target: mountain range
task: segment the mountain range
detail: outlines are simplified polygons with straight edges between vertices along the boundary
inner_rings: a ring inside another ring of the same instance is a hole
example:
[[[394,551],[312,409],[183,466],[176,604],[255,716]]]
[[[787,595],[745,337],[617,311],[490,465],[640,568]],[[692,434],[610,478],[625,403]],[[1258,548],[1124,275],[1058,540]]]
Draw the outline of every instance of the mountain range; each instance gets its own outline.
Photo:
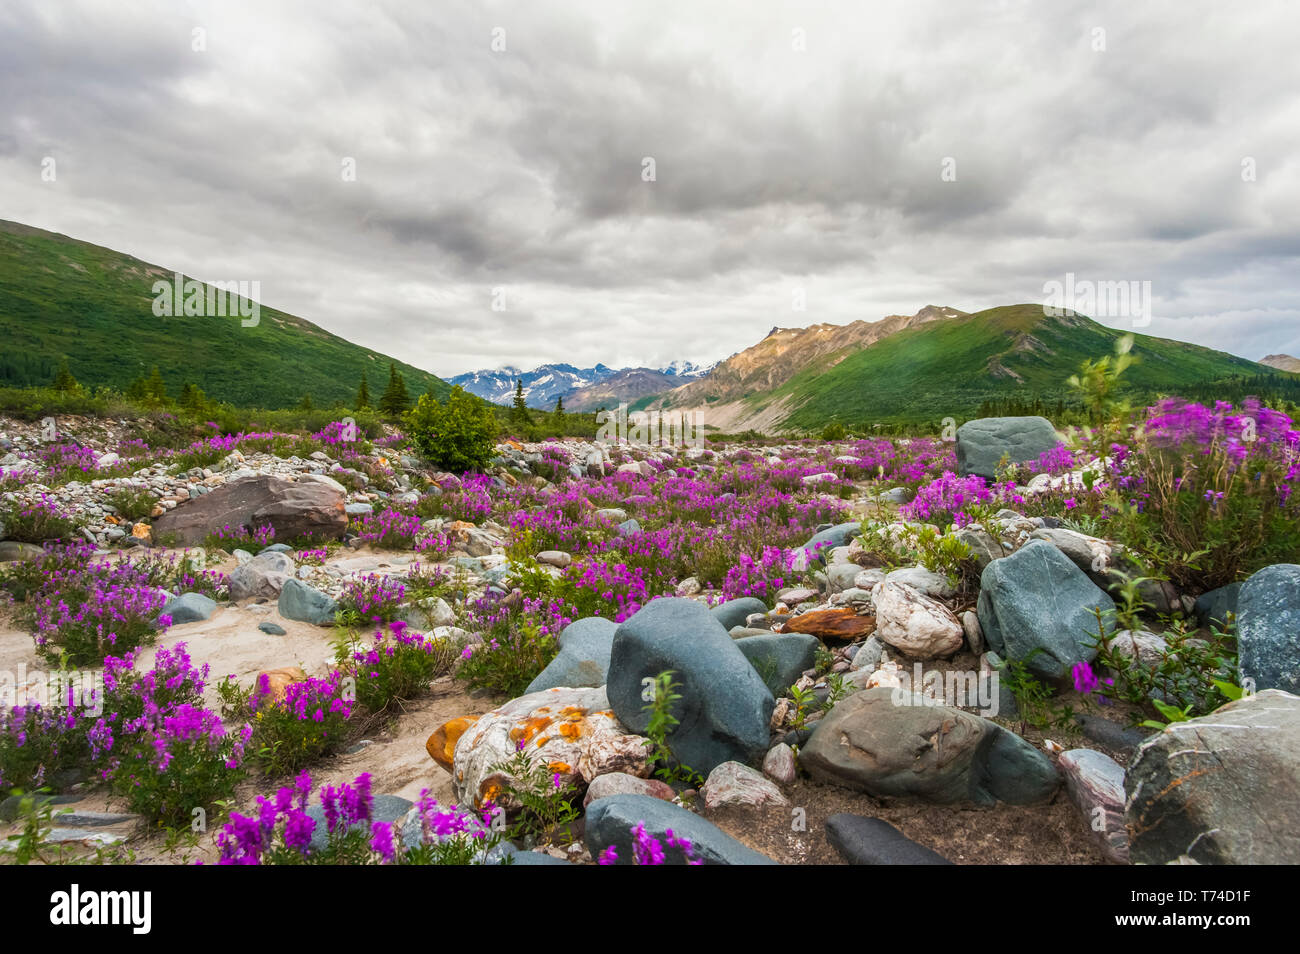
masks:
[[[562,397],[566,408],[576,411],[589,410],[664,392],[707,373],[710,368],[683,361],[675,361],[666,367],[614,369],[599,363],[589,368],[578,368],[569,364],[546,364],[528,371],[509,366],[500,369],[472,371],[450,378],[449,382],[493,403],[508,404],[513,401],[517,382],[521,382],[525,400],[529,407],[548,410],[554,407],[557,397]]]
[[[382,392],[391,362],[400,370],[413,397],[425,391],[444,399],[453,384],[496,404],[509,404],[520,380],[529,406],[549,411],[558,396],[574,412],[618,405],[700,414],[701,423],[727,431],[808,431],[835,420],[859,430],[880,423],[932,423],[947,417],[966,419],[986,409],[1070,400],[1065,381],[1083,361],[1109,355],[1124,332],[1071,312],[1053,318],[1038,304],[1011,305],[969,313],[948,306],[926,306],[914,314],[800,328],[773,328],[763,339],[709,368],[682,361],[658,368],[547,364],[527,372],[513,367],[458,375],[449,383],[421,369],[343,339],[300,317],[262,306],[252,326],[239,317],[160,317],[155,285],[174,281],[172,270],[59,234],[0,219],[0,387],[48,385],[63,360],[81,384],[122,389],[157,365],[174,396],[185,381],[198,385],[212,398],[247,407],[291,407],[309,393],[317,406],[350,405],[364,371],[374,400]],[[1135,334],[1134,363],[1122,378],[1126,395],[1143,400],[1170,393],[1205,400],[1237,400],[1246,393],[1300,402],[1300,360],[1272,354],[1259,363],[1196,345]]]

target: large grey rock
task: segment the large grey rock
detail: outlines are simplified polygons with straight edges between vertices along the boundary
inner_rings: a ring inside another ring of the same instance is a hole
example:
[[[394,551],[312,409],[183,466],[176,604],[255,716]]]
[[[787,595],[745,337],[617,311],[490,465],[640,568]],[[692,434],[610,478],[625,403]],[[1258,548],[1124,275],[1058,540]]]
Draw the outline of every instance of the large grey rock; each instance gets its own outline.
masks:
[[[39,560],[45,552],[42,547],[29,543],[13,541],[0,541],[0,562],[23,561]]]
[[[179,625],[187,623],[201,621],[209,619],[216,608],[216,602],[206,595],[192,592],[186,592],[170,600],[161,608],[160,615],[170,616],[174,625]]]
[[[649,722],[644,695],[646,682],[671,669],[681,698],[673,710],[679,724],[667,738],[674,755],[681,761],[703,775],[722,762],[734,760],[752,764],[767,750],[769,722],[775,699],[737,644],[704,605],[685,598],[655,599],[618,627],[614,636],[607,683],[608,698],[617,717],[634,732],[644,733]]]
[[[816,779],[860,790],[877,797],[916,797],[933,803],[990,806],[1000,801],[1012,804],[1034,804],[1049,801],[1060,783],[1057,771],[1049,759],[1019,736],[995,723],[956,708],[926,703],[921,695],[884,687],[857,692],[835,706],[818,724],[800,756],[800,764]]]
[[[1300,864],[1300,697],[1271,688],[1223,706],[1206,716],[1173,724],[1141,744],[1125,775],[1126,809],[1132,863],[1165,865],[1185,857],[1200,864]]]
[[[1095,609],[1100,609],[1108,626],[1114,625],[1104,615],[1114,610],[1114,602],[1053,544],[1035,539],[1011,555],[989,564],[982,574],[977,613],[986,642],[998,655],[1015,660],[1025,660],[1029,669],[1048,678],[1064,678],[1078,661],[1093,661],[1098,653],[1092,644],[1099,638]]]
[[[1039,528],[1030,533],[1030,539],[1043,540],[1055,546],[1095,583],[1104,588],[1116,581],[1111,572],[1116,556],[1115,547],[1104,539],[1093,537],[1064,528]]]
[[[1300,693],[1300,564],[1277,564],[1260,569],[1244,583],[1239,594],[1238,644],[1240,668],[1244,677],[1255,679],[1255,689],[1281,689],[1291,693]]]
[[[796,682],[804,671],[814,666],[816,651],[822,644],[817,637],[801,633],[775,634],[765,632],[759,635],[752,635],[735,641],[736,645],[752,665],[774,697],[782,695]]]
[[[990,480],[994,479],[1001,458],[1006,455],[1013,464],[1035,461],[1043,453],[1056,447],[1060,441],[1051,423],[1042,416],[982,418],[963,423],[957,430],[956,454],[959,474],[963,476],[975,474]]]
[[[153,539],[161,542],[173,536],[179,544],[189,546],[202,543],[205,537],[223,527],[245,527],[251,532],[264,525],[272,526],[280,540],[310,537],[315,540],[341,539],[347,527],[344,494],[322,482],[313,480],[290,481],[271,476],[261,475],[233,481],[197,498],[180,504],[153,521]]]
[[[231,599],[237,601],[252,597],[277,597],[287,581],[292,578],[295,567],[292,559],[281,552],[264,552],[235,568],[227,577]]]
[[[842,813],[829,816],[826,822],[827,839],[849,865],[947,865],[952,863],[936,852],[913,841],[892,825],[882,819]]]
[[[559,636],[560,652],[527,687],[525,694],[558,687],[598,687],[606,684],[614,636],[618,626],[612,621],[597,616],[577,620],[567,626]]]
[[[773,860],[747,847],[699,816],[670,802],[644,795],[622,794],[600,799],[589,806],[585,820],[585,844],[592,856],[597,857],[611,845],[615,847],[618,865],[633,864],[632,828],[643,822],[646,832],[663,844],[666,864],[685,864],[683,853],[667,844],[667,830],[671,829],[676,837],[690,839],[693,857],[707,864],[729,865],[776,864]]]
[[[746,624],[748,617],[752,614],[766,614],[769,608],[763,601],[755,597],[741,597],[736,599],[732,599],[712,608],[711,612],[718,621],[725,629],[730,630],[737,626]]]
[[[278,612],[283,618],[307,623],[318,626],[333,625],[337,605],[335,601],[326,594],[295,578],[290,578],[285,581],[280,593],[278,604]]]

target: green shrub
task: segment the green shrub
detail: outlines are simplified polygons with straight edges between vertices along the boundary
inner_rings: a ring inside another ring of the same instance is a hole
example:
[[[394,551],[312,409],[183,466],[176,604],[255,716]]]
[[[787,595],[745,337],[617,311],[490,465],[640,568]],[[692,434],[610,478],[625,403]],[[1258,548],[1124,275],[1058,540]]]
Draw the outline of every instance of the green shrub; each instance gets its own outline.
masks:
[[[485,469],[493,454],[497,427],[495,417],[486,405],[457,387],[452,392],[444,406],[428,393],[421,396],[415,408],[405,414],[404,421],[408,435],[422,456],[441,469],[456,473]]]

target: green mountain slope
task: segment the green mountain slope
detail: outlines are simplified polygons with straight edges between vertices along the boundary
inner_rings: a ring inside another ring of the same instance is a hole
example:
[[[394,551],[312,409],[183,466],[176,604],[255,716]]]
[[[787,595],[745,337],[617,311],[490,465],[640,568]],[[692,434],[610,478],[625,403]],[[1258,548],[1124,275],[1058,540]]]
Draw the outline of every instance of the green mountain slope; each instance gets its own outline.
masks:
[[[756,405],[786,398],[793,411],[784,423],[787,428],[815,428],[834,418],[853,425],[901,421],[935,421],[949,415],[960,420],[975,413],[984,401],[1070,400],[1065,381],[1084,359],[1095,359],[1114,352],[1114,342],[1124,334],[1082,316],[1046,317],[1041,305],[1013,305],[902,330],[847,356],[836,355],[810,365],[777,390],[754,398]],[[1126,392],[1136,400],[1146,400],[1166,392],[1191,397],[1214,396],[1213,383],[1267,374],[1269,384],[1289,393],[1296,387],[1293,378],[1251,361],[1195,345],[1137,334],[1132,353],[1140,360],[1123,375]],[[1225,388],[1224,399],[1237,397]]]
[[[153,313],[155,281],[172,281],[174,272],[114,251],[53,233],[0,219],[0,386],[24,387],[49,384],[63,357],[79,382],[88,387],[104,385],[122,389],[157,364],[174,398],[184,381],[199,385],[211,398],[237,405],[276,409],[295,405],[308,392],[317,406],[352,402],[364,369],[374,401],[384,391],[390,358],[327,332],[304,319],[262,306],[256,327],[242,327],[240,317],[158,317]],[[396,360],[413,399],[427,390],[443,400],[451,387],[436,376]]]

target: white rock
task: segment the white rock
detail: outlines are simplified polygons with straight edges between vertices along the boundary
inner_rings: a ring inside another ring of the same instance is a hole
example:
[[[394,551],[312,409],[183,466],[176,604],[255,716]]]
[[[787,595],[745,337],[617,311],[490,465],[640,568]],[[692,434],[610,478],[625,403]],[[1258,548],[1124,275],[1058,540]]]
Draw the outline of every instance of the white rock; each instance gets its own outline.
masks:
[[[945,606],[921,593],[905,583],[895,583],[888,580],[877,585],[871,592],[877,615],[877,635],[886,643],[915,658],[924,659],[949,656],[961,648],[964,634],[961,624]]]

